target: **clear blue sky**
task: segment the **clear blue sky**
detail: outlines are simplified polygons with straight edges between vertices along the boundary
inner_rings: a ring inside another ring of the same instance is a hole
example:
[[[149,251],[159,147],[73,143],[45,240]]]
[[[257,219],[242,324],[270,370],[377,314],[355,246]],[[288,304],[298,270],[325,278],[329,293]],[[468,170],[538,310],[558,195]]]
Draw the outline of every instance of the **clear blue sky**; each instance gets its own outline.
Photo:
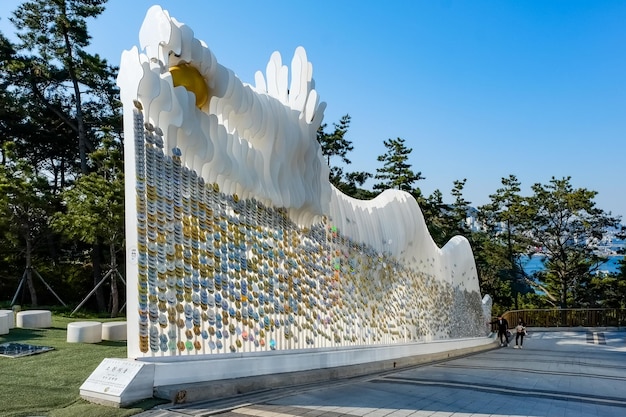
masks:
[[[572,176],[572,185],[598,191],[596,202],[603,209],[626,217],[626,1],[593,0],[513,1],[496,0],[348,1],[182,1],[109,0],[105,13],[89,25],[93,39],[92,50],[117,65],[122,51],[138,44],[138,32],[148,7],[159,3],[172,16],[192,27],[196,37],[205,41],[222,64],[232,69],[243,81],[252,83],[255,70],[264,69],[271,53],[277,49],[288,63],[297,45],[304,47],[313,66],[313,76],[322,100],[328,103],[324,121],[330,126],[346,113],[353,118],[347,138],[354,144],[349,171],[375,171],[380,165],[375,158],[385,152],[383,139],[402,137],[412,149],[410,164],[426,178],[417,184],[426,195],[439,188],[449,202],[453,180],[467,178],[465,197],[476,206],[484,204],[500,185],[500,179],[514,173],[522,183],[525,196],[534,182],[548,183],[551,177]],[[21,1],[1,0],[0,30],[9,37],[14,30],[6,17]]]

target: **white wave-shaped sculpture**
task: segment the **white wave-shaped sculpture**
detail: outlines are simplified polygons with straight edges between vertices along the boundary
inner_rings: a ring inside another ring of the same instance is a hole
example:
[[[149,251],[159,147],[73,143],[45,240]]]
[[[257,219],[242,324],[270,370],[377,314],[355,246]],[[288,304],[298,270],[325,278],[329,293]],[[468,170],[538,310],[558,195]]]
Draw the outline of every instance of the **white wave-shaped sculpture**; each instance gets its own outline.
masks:
[[[242,199],[253,199],[271,207],[284,208],[292,221],[303,229],[328,220],[346,237],[380,254],[384,254],[459,291],[480,295],[473,255],[468,241],[462,237],[454,237],[441,249],[432,241],[417,201],[408,193],[389,189],[370,201],[356,200],[345,195],[329,183],[329,171],[315,136],[322,121],[325,103],[320,103],[312,76],[312,67],[302,47],[297,48],[289,70],[277,52],[271,56],[264,75],[260,71],[255,74],[255,87],[244,83],[229,69],[221,65],[205,43],[195,38],[190,28],[178,22],[157,5],[148,11],[140,32],[141,53],[136,47],[123,53],[118,83],[125,110],[125,131],[142,136],[141,126],[132,126],[134,104],[142,108],[142,114],[149,129],[157,130],[164,143],[163,148],[182,156],[182,163],[208,183],[216,184],[221,192]],[[484,330],[482,316],[472,327]],[[127,187],[127,195],[134,193],[134,188]],[[450,329],[433,333],[450,334]],[[135,229],[133,223],[127,223],[127,229]],[[136,239],[131,230],[128,240]]]

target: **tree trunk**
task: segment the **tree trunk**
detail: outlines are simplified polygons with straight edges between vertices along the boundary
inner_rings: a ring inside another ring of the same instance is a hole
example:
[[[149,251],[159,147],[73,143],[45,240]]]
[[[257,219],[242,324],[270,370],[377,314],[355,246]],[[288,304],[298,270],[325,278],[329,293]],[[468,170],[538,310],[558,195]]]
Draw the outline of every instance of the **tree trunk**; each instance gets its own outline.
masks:
[[[78,143],[81,171],[82,175],[89,173],[87,161],[87,136],[82,109],[82,98],[75,63],[75,59],[72,53],[74,45],[71,42],[68,27],[65,25],[61,25],[62,33],[65,45],[65,49],[67,54],[65,64],[74,90],[75,108],[75,116],[78,134]],[[64,1],[61,4],[61,12],[64,17],[67,16],[67,12]]]
[[[111,317],[116,317],[119,312],[119,299],[117,281],[117,267],[115,250],[115,246],[112,242],[109,246],[110,251],[111,263],[111,272],[110,276],[111,280]]]
[[[36,291],[32,277],[32,242],[29,233],[27,233],[26,240],[26,281],[29,289],[31,301],[33,307],[37,307],[38,303]]]
[[[567,285],[564,279],[562,279],[561,286],[561,308],[565,309],[566,307],[567,309]]]
[[[102,270],[101,259],[100,255],[101,247],[100,243],[95,243],[92,248],[91,254],[93,269],[93,283],[94,287],[99,283],[102,278]],[[97,288],[96,293],[97,307],[99,312],[106,311],[106,304],[105,299],[103,293],[102,286]]]

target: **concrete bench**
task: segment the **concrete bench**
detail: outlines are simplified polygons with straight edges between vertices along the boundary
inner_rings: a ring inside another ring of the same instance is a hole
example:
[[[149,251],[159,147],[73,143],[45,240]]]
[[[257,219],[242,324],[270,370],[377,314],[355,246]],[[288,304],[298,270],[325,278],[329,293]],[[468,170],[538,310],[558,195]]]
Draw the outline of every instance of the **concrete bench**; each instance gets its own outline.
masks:
[[[102,340],[117,341],[122,341],[127,339],[127,321],[119,321],[117,322],[106,322],[102,324]]]
[[[45,310],[30,310],[26,311],[21,311],[17,313],[16,322],[16,327],[21,328],[47,328],[51,327],[51,311]]]
[[[102,341],[102,323],[94,321],[82,321],[78,322],[73,322],[68,324],[67,329],[67,343],[98,343]]]
[[[9,329],[11,329],[15,327],[15,316],[13,310],[0,309],[0,315],[2,314],[6,314],[9,318]]]
[[[0,312],[0,335],[8,334],[9,332],[9,318],[8,314]]]

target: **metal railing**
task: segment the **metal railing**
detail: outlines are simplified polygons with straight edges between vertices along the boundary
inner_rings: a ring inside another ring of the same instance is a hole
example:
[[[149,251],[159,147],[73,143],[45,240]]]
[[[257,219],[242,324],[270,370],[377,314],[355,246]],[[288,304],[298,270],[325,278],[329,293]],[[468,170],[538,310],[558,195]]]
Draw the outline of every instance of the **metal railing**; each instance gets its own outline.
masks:
[[[626,326],[626,309],[619,309],[597,308],[593,309],[577,308],[570,309],[547,309],[515,310],[504,313],[503,316],[508,322],[510,328],[515,327],[520,319],[529,327],[618,327]]]

